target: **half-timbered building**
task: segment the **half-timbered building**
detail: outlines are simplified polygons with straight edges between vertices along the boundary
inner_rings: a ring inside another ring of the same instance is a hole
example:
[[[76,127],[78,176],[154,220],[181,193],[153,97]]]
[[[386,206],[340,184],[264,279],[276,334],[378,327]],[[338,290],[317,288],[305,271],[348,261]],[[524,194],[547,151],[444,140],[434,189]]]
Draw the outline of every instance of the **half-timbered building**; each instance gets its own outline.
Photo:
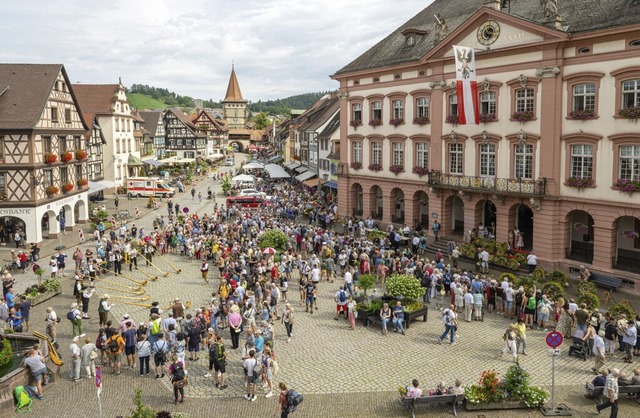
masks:
[[[205,158],[207,136],[205,132],[201,130],[192,123],[189,117],[180,110],[175,108],[167,110],[164,116],[163,121],[165,133],[165,149],[168,156],[175,157],[175,160],[181,162],[189,162],[194,161],[198,158]]]

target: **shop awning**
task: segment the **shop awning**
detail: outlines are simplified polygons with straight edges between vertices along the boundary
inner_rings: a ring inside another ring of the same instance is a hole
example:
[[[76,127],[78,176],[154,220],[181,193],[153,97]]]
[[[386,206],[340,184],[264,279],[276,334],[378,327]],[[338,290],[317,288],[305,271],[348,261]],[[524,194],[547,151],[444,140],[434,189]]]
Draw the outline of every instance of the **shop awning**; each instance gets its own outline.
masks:
[[[275,155],[271,157],[270,157],[268,161],[271,163],[278,163],[282,161],[283,161],[283,157],[280,155]]]
[[[298,173],[302,173],[308,170],[309,170],[309,168],[305,166],[301,166],[297,168],[294,171]]]
[[[148,160],[143,160],[144,163],[147,164],[151,165],[155,167],[161,166],[164,165],[164,162],[161,162],[155,159],[146,159]]]
[[[90,194],[96,193],[105,189],[112,188],[114,188],[119,185],[117,183],[105,180],[101,180],[99,181],[89,181],[89,187],[88,194],[92,195]]]
[[[312,180],[307,180],[302,182],[304,186],[311,188],[314,188],[318,186],[318,179],[310,179]]]
[[[338,187],[337,182],[331,181],[327,181],[323,183],[323,186],[330,187],[328,188],[336,189],[336,191]]]
[[[292,170],[300,166],[300,164],[295,162],[290,162],[283,167],[290,170]]]
[[[313,171],[314,170],[309,170],[295,177],[296,180],[300,182],[303,182],[312,178],[313,177],[317,176],[317,172]]]
[[[280,165],[274,164],[267,164],[264,168],[267,172],[270,178],[274,179],[275,178],[290,178],[290,176]]]
[[[265,166],[261,163],[256,161],[252,161],[242,166],[243,169],[263,169],[264,167]]]

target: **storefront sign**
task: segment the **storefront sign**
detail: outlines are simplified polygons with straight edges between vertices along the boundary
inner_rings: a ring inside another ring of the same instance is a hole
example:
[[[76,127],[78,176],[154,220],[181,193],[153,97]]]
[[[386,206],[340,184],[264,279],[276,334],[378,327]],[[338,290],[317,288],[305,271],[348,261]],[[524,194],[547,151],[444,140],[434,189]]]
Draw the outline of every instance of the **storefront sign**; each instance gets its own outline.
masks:
[[[58,208],[64,206],[65,204],[72,203],[76,200],[80,200],[82,195],[79,195],[71,197],[63,199],[62,199],[53,203],[54,204],[47,205],[47,210],[54,208]]]
[[[26,208],[22,209],[0,209],[0,216],[17,215],[31,215],[32,213],[32,209],[30,208]]]

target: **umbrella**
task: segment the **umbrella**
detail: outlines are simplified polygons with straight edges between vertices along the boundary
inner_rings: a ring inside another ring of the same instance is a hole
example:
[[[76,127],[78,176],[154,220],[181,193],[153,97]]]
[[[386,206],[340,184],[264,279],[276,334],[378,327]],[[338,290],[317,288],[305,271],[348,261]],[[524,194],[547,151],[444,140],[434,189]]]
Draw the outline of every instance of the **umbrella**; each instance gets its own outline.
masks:
[[[267,247],[262,250],[263,255],[264,254],[272,255],[276,254],[277,251],[273,248],[271,247]]]
[[[243,174],[235,176],[231,180],[234,182],[251,182],[255,181],[255,177],[250,175]]]

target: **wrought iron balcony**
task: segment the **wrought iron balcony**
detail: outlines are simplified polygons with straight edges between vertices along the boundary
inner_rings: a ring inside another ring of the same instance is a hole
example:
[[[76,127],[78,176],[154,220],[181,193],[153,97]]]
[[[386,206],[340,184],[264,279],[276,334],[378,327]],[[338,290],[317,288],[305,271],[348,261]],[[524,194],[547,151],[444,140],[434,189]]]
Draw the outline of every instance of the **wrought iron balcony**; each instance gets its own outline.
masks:
[[[428,181],[429,186],[436,189],[448,189],[475,192],[485,192],[500,195],[507,195],[533,197],[545,196],[546,192],[546,178],[535,180],[528,180],[501,178],[473,176],[465,176],[446,174],[436,170],[431,170],[429,174]]]

